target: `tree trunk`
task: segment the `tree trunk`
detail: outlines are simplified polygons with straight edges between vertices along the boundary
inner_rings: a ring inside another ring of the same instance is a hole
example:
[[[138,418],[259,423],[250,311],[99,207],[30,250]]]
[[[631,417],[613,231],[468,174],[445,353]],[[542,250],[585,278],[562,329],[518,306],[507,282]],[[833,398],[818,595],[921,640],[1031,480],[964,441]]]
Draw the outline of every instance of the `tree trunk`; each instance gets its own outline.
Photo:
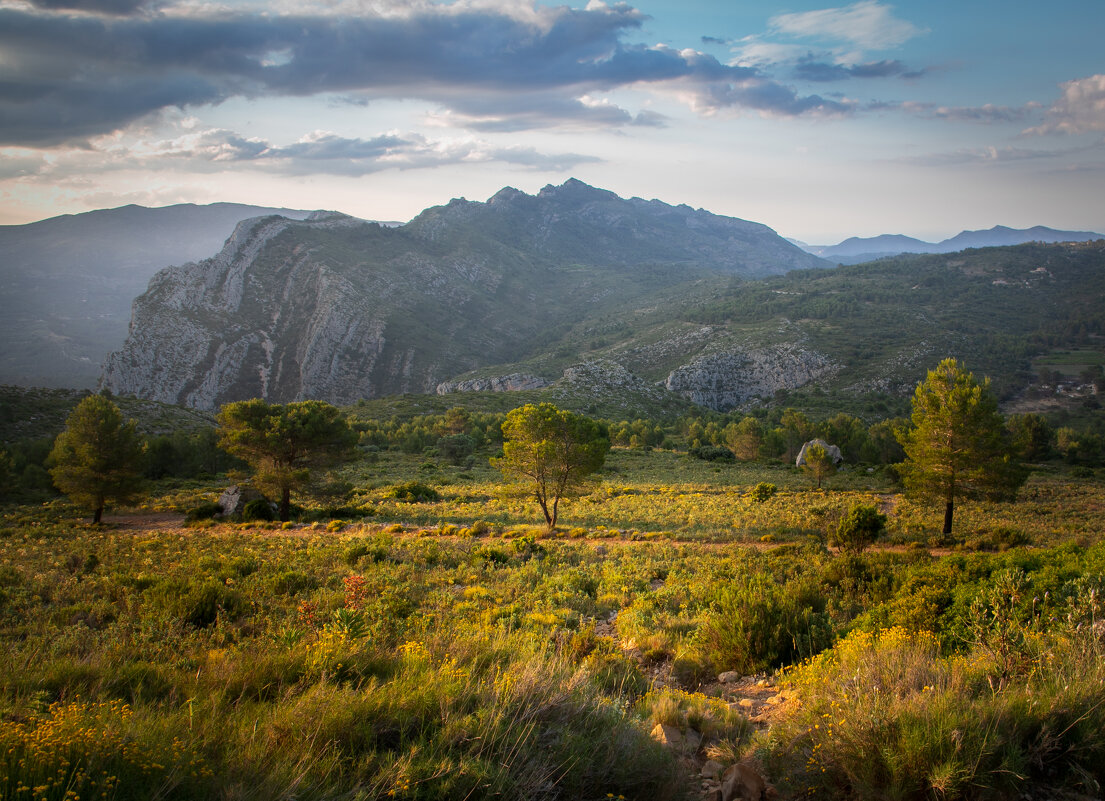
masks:
[[[554,516],[550,514],[545,498],[538,494],[537,499],[538,502],[546,522],[547,527],[551,530],[555,527],[555,520]]]
[[[279,514],[281,522],[288,522],[290,518],[290,489],[285,487],[282,491],[281,499],[279,507]]]
[[[554,499],[554,500],[551,518],[548,519],[548,528],[550,532],[555,531],[558,515],[558,509],[559,497]]]
[[[94,525],[99,525],[102,521],[102,516],[104,505],[100,504],[94,511],[93,521],[92,521]]]
[[[946,504],[943,531],[944,536],[952,533],[952,526],[954,501],[948,500]]]

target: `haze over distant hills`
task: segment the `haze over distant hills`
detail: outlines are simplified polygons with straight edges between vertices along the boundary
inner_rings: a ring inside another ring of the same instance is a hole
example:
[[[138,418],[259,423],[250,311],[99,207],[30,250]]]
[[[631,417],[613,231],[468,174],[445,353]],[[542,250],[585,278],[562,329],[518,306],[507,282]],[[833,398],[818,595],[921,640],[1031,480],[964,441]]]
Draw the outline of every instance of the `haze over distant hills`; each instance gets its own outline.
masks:
[[[987,230],[963,231],[955,236],[937,243],[932,243],[899,234],[887,234],[867,238],[851,237],[835,245],[811,245],[796,243],[806,251],[837,263],[854,264],[904,253],[949,253],[971,248],[1007,246],[1033,242],[1077,242],[1104,239],[1105,235],[1093,232],[1056,230],[1041,225],[1026,229],[1014,229],[999,225]]]
[[[0,310],[0,384],[54,387],[89,388],[96,386],[105,357],[124,343],[134,297],[143,292],[154,273],[163,267],[207,257],[218,251],[241,219],[275,213],[302,219],[310,212],[225,203],[202,206],[185,204],[152,209],[135,205],[53,218],[25,225],[0,226]]]

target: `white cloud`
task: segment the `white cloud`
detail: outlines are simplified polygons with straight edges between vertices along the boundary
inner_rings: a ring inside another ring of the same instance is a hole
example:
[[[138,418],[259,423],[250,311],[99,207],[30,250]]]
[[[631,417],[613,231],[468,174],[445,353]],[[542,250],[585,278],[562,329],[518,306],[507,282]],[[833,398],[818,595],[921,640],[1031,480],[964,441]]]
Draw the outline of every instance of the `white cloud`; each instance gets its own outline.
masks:
[[[894,17],[892,6],[882,4],[875,0],[862,0],[846,7],[778,15],[769,20],[771,32],[796,37],[848,44],[856,47],[873,50],[887,50],[898,46],[927,31],[905,20]]]
[[[809,81],[835,81],[853,78],[888,77],[919,78],[925,71],[911,69],[900,62],[874,59],[868,52],[890,50],[928,31],[893,15],[893,7],[874,0],[861,0],[848,6],[796,13],[780,14],[769,19],[767,31],[762,34],[747,36],[730,44],[734,55],[731,65],[760,69],[790,66],[796,79]]]
[[[1074,80],[1061,84],[1062,96],[1048,109],[1044,124],[1026,130],[1025,134],[1080,134],[1105,131],[1105,74],[1097,74],[1084,78]]]
[[[1063,151],[1031,149],[1012,147],[991,146],[959,149],[955,151],[900,158],[895,160],[899,163],[928,166],[987,165],[1039,160],[1052,160],[1070,155],[1077,152],[1076,150]]]

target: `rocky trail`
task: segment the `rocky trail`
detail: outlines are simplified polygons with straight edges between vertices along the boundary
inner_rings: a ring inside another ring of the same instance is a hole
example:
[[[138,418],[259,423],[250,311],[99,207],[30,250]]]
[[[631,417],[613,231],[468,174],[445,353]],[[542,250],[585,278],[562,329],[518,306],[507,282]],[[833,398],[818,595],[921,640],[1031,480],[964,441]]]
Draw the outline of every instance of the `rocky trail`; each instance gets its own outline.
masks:
[[[747,758],[734,762],[693,728],[657,723],[651,732],[653,738],[677,754],[694,783],[688,795],[708,801],[765,801],[778,795],[754,760]],[[743,676],[733,671],[720,673],[714,680],[693,688],[683,687],[673,673],[673,659],[650,665],[635,643],[618,640],[615,614],[608,619],[596,623],[595,633],[615,640],[629,656],[637,660],[647,672],[654,688],[670,687],[699,693],[709,698],[721,700],[747,720],[754,731],[768,729],[793,696],[780,688],[769,674]]]

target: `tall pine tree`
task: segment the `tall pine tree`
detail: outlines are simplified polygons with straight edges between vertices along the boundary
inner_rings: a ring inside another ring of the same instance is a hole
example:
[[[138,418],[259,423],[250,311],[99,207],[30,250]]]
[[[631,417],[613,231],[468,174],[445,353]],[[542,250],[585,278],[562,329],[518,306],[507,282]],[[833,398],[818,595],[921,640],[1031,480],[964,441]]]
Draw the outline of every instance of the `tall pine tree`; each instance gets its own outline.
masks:
[[[954,359],[944,359],[917,387],[912,400],[912,428],[899,434],[899,439],[906,453],[906,461],[900,466],[907,491],[943,501],[945,505],[943,534],[951,534],[956,499],[1012,499],[1027,477],[1027,472],[1014,457],[1014,450],[987,378],[980,384]]]
[[[100,395],[90,395],[81,401],[67,419],[65,430],[57,437],[49,457],[50,473],[56,486],[75,501],[93,509],[93,522],[99,524],[107,501],[127,502],[141,491],[144,443],[136,429],[134,421],[125,421],[118,407],[109,399]]]

